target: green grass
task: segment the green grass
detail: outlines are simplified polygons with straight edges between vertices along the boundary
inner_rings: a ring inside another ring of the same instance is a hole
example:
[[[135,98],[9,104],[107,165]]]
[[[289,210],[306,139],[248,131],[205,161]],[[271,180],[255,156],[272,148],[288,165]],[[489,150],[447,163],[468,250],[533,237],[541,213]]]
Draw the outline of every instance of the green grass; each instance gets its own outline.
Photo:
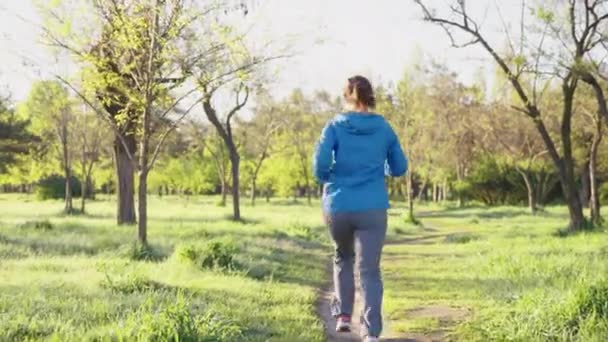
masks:
[[[608,269],[608,234],[601,231],[584,233],[563,238],[554,234],[568,224],[565,207],[548,208],[546,213],[531,217],[524,208],[507,207],[493,208],[480,207],[465,209],[434,207],[422,207],[419,218],[427,229],[402,240],[405,244],[389,245],[385,248],[384,267],[386,314],[389,320],[389,328],[393,333],[441,331],[451,339],[462,341],[571,341],[604,341],[608,339],[608,286],[606,282]],[[410,315],[411,310],[433,306],[450,308],[459,313],[458,317],[438,320],[433,317]]]
[[[41,340],[73,341],[114,339],[167,340],[179,335],[180,340],[207,341],[324,341],[322,326],[315,314],[316,289],[324,283],[329,250],[317,206],[282,206],[278,204],[244,208],[245,223],[229,221],[229,208],[217,208],[214,198],[181,199],[176,197],[150,198],[150,251],[140,251],[134,243],[137,228],[116,226],[114,222],[114,204],[110,199],[91,202],[88,207],[89,214],[72,217],[61,215],[61,202],[35,202],[29,197],[0,195],[0,341]],[[190,248],[201,254],[200,259],[190,260],[182,255]],[[219,254],[229,261],[228,265],[217,264],[207,256]]]
[[[210,341],[324,341],[323,328],[315,313],[316,290],[326,283],[330,249],[317,204],[310,206],[283,201],[243,208],[244,222],[229,221],[230,208],[216,207],[217,198],[150,197],[150,248],[144,249],[135,244],[136,228],[115,226],[113,198],[102,198],[89,204],[87,215],[64,216],[61,201],[36,202],[28,196],[0,195],[0,341],[50,340],[55,341],[153,340]],[[461,209],[438,205],[417,206],[419,225],[408,224],[401,206],[390,211],[388,241],[383,258],[386,335],[443,335],[454,341],[604,341],[608,339],[608,234],[599,231],[561,237],[555,233],[567,224],[566,209],[558,206],[531,217],[523,207],[472,207]]]

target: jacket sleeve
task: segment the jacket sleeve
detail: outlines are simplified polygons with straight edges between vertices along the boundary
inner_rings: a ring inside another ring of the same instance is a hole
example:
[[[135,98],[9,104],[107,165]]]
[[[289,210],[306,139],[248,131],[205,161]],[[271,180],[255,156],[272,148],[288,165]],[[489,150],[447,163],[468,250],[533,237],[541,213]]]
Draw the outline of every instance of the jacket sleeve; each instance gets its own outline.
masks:
[[[385,175],[392,177],[399,177],[405,175],[408,169],[408,161],[403,151],[400,143],[398,138],[393,129],[389,127],[390,133],[390,141],[387,156],[387,162],[385,168]]]
[[[324,128],[315,149],[313,160],[313,172],[316,179],[322,184],[328,182],[330,179],[330,175],[334,160],[334,153],[336,142],[335,132],[330,121]]]

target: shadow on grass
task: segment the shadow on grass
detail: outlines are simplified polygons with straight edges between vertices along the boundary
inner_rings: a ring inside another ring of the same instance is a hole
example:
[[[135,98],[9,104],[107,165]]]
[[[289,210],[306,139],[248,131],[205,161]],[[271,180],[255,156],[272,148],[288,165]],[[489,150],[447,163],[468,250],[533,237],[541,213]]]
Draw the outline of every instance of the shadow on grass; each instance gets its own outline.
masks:
[[[565,228],[559,229],[551,235],[558,238],[566,238],[573,237],[581,235],[590,235],[605,234],[608,232],[605,224],[597,225],[587,220],[586,220],[582,228],[577,230],[573,230],[567,227]]]
[[[421,212],[417,215],[422,218],[428,217],[429,218],[446,218],[463,219],[467,218],[488,219],[499,219],[521,217],[549,217],[553,218],[564,217],[563,214],[547,212],[548,211],[540,212],[536,215],[532,215],[527,208],[506,208],[499,211],[493,211],[494,207],[486,206],[477,206],[473,206],[460,208],[456,207],[451,207],[435,211],[427,211]],[[471,211],[473,210],[481,210],[479,211]]]
[[[158,262],[166,260],[168,254],[166,248],[162,248],[154,245],[145,248],[139,247],[137,243],[133,243],[125,245],[121,239],[96,241],[91,245],[87,245],[83,243],[77,243],[62,241],[58,241],[44,240],[38,237],[34,238],[13,238],[0,234],[0,244],[12,245],[18,247],[24,248],[32,255],[61,256],[72,256],[79,255],[92,256],[110,253],[114,256],[120,256],[134,260],[151,261]]]
[[[74,244],[62,242],[54,242],[48,241],[42,242],[19,238],[10,238],[0,234],[0,243],[26,248],[36,255],[40,253],[44,254],[65,256],[78,254],[91,256],[99,253],[98,247],[79,245],[81,244]]]
[[[408,245],[408,244],[412,245],[416,244],[417,245],[427,245],[439,243],[439,239],[447,237],[452,234],[434,234],[432,235],[428,235],[417,237],[397,239],[387,241],[385,245]]]
[[[535,289],[544,289],[551,285],[551,279],[540,277],[533,277],[513,279],[505,278],[480,278],[432,277],[410,276],[398,274],[385,274],[385,281],[388,287],[393,287],[398,283],[400,288],[411,290],[410,297],[425,300],[453,300],[457,298],[478,298],[479,296],[490,297],[496,300],[511,302],[518,300],[520,294]],[[422,288],[424,291],[433,290],[433,296],[426,293],[421,293]]]

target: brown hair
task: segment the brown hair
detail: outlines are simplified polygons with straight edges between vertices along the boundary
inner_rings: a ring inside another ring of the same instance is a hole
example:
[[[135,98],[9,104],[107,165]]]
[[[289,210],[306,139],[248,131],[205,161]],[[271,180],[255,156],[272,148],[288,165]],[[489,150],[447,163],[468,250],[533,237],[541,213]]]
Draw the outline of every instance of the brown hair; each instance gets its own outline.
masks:
[[[372,85],[368,79],[359,75],[357,75],[352,77],[348,78],[348,84],[344,94],[345,98],[351,97],[362,104],[370,108],[374,108],[376,105],[376,100],[373,89]]]

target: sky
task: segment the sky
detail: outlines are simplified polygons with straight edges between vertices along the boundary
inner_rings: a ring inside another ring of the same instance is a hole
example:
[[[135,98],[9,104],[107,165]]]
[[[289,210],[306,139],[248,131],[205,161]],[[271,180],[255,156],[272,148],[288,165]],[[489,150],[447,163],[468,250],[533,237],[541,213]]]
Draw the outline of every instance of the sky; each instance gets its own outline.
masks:
[[[485,52],[478,47],[462,49],[452,48],[446,35],[440,28],[421,20],[421,10],[410,0],[248,0],[251,11],[246,20],[255,36],[280,43],[288,41],[295,56],[274,66],[269,87],[273,96],[280,97],[287,95],[293,88],[299,88],[309,93],[320,88],[336,95],[340,94],[346,79],[355,74],[361,74],[370,78],[375,84],[398,81],[417,53],[423,52],[423,62],[433,60],[447,64],[466,83],[470,83],[480,67],[490,80],[495,67]],[[0,92],[9,92],[15,102],[25,98],[33,82],[54,72],[65,73],[71,72],[65,63],[55,61],[47,47],[40,43],[40,33],[41,21],[31,0],[0,0]],[[521,0],[474,0],[473,16],[483,17],[484,31],[497,46],[505,42],[504,26],[519,17]],[[445,9],[447,0],[428,0],[440,10]]]

